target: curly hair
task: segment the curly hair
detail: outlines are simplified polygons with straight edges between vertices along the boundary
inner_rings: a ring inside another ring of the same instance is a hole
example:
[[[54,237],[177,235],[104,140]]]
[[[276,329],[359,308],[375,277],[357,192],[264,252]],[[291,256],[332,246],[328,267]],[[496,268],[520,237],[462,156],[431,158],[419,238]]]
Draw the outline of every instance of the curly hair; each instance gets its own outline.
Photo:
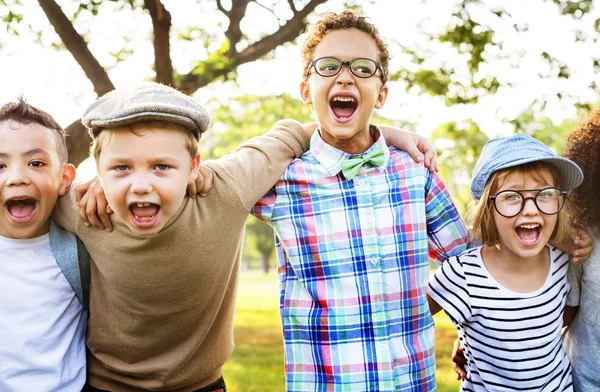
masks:
[[[600,193],[600,110],[590,113],[590,116],[579,124],[568,136],[567,143],[563,156],[573,161],[582,169],[584,176],[584,180],[581,186],[573,190],[568,199],[568,206],[571,217],[574,223],[581,226],[586,227],[600,228],[600,204],[598,200]]]
[[[388,66],[390,56],[387,45],[379,34],[378,29],[364,17],[351,10],[345,10],[339,14],[331,13],[327,14],[324,18],[309,28],[308,34],[301,48],[301,54],[303,62],[303,76],[306,81],[307,73],[311,63],[314,50],[328,32],[337,30],[356,29],[372,37],[376,44],[378,49],[379,58],[378,60],[381,65],[382,71],[381,79],[383,84],[387,83],[389,77]]]

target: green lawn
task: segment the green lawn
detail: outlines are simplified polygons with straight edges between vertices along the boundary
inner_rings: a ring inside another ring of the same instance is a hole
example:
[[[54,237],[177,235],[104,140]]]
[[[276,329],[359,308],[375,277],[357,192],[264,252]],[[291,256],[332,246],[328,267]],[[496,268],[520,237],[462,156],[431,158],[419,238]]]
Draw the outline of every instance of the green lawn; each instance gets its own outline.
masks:
[[[278,279],[274,272],[267,275],[259,271],[243,271],[240,282],[235,320],[235,351],[225,367],[225,377],[229,392],[284,392],[283,352],[278,311]],[[438,359],[437,370],[438,392],[453,392],[458,390],[459,384],[456,380],[450,364],[450,353],[456,334],[454,328],[444,314],[436,315],[436,347]]]

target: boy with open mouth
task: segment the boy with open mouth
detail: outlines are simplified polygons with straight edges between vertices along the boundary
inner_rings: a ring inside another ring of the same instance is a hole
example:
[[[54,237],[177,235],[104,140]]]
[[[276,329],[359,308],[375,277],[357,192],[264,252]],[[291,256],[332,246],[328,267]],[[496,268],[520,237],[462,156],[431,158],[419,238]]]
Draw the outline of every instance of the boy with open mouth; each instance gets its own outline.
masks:
[[[85,337],[87,314],[85,308],[89,275],[89,259],[84,248],[72,233],[68,233],[51,223],[50,216],[58,197],[66,194],[75,176],[75,167],[67,162],[67,150],[64,131],[50,115],[30,105],[20,98],[18,102],[6,104],[0,108],[0,350],[0,391],[81,390],[86,380],[86,360]]]
[[[233,350],[233,317],[245,223],[251,208],[273,185],[293,159],[298,157],[307,149],[310,135],[298,122],[287,120],[278,123],[273,130],[242,145],[233,153],[219,160],[205,163],[214,173],[211,191],[206,197],[186,198],[186,187],[194,182],[200,163],[198,140],[209,124],[209,114],[191,98],[169,87],[154,83],[143,83],[112,91],[99,99],[84,113],[83,120],[95,140],[92,148],[105,198],[94,206],[108,202],[114,214],[113,233],[88,227],[80,215],[73,191],[59,201],[55,216],[58,223],[77,234],[88,247],[91,257],[91,315],[88,332],[88,382],[84,391],[111,390],[143,390],[221,392],[226,389],[222,373],[224,364]],[[412,136],[406,136],[406,141],[412,142]]]

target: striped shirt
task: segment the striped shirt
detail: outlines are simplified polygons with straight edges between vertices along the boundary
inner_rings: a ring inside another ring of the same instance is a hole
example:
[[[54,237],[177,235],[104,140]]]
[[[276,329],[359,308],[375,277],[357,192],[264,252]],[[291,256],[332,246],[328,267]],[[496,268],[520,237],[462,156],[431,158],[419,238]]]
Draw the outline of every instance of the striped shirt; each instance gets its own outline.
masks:
[[[459,256],[448,259],[435,274],[430,283],[428,293],[446,312],[456,326],[468,363],[468,375],[461,385],[463,391],[572,391],[571,366],[562,346],[561,331],[563,320],[563,311],[569,287],[566,278],[568,263],[568,255],[556,248],[550,250],[550,269],[547,279],[541,288],[531,293],[516,293],[500,286],[486,269],[481,258],[481,247],[467,250]]]
[[[253,212],[260,219],[271,224],[275,231],[280,281],[280,309],[284,342],[287,391],[435,391],[434,327],[425,295],[429,276],[428,253],[439,261],[466,249],[467,231],[441,180],[404,152],[386,146],[382,135],[376,143],[385,151],[385,161],[381,167],[366,166],[351,180],[346,180],[340,172],[342,163],[349,155],[326,144],[316,131],[312,139],[310,150],[291,164],[273,190],[256,205]]]

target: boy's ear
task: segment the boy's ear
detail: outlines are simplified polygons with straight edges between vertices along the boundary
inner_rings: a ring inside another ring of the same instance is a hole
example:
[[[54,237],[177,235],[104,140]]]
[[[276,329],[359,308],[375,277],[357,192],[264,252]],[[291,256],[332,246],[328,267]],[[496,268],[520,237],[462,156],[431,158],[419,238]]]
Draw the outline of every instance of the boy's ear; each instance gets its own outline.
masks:
[[[59,196],[63,196],[67,193],[71,186],[71,185],[75,178],[76,174],[76,169],[74,165],[67,163],[63,168],[61,172],[61,183],[59,189]]]
[[[198,171],[199,166],[201,162],[201,155],[197,154],[193,160],[192,162],[192,166],[188,180],[188,184],[189,184],[195,181]]]
[[[300,94],[302,99],[305,104],[312,105],[312,102],[310,90],[310,86],[307,80],[303,80],[300,84]]]
[[[389,89],[387,85],[388,84],[385,84],[381,86],[378,96],[375,103],[375,108],[377,109],[381,109],[384,105],[387,98],[388,93]]]

